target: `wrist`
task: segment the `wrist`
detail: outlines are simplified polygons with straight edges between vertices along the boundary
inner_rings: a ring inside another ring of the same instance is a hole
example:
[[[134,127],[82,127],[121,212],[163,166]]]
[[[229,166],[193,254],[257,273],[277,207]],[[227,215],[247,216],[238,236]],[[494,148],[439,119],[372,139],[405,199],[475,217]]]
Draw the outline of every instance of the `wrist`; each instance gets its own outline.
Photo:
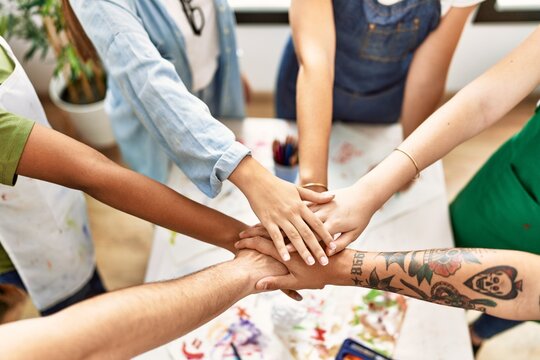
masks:
[[[226,229],[223,234],[222,247],[229,251],[235,254],[239,251],[234,246],[235,243],[241,239],[239,235],[242,231],[247,230],[249,226],[242,222],[235,220],[233,224]]]
[[[416,171],[410,160],[405,156],[394,151],[373,169],[357,181],[353,186],[364,198],[368,197],[368,202],[375,206],[374,212],[384,205],[384,203],[413,179],[416,175]]]
[[[376,265],[376,253],[359,251],[349,249],[345,249],[340,253],[332,257],[332,259],[334,268],[329,272],[335,275],[330,280],[329,284],[340,286],[361,286],[360,284],[366,284],[370,274]]]
[[[251,156],[247,155],[238,165],[237,168],[233,171],[229,177],[229,180],[235,184],[246,196],[251,192],[255,185],[268,181],[269,178],[271,178],[271,174],[259,163]]]
[[[354,255],[356,251],[350,249],[346,249],[341,252],[333,256],[332,257],[328,266],[329,268],[326,273],[330,275],[330,277],[325,279],[325,283],[329,285],[344,286],[349,286],[353,283],[351,275],[351,265],[353,261]]]
[[[251,270],[253,264],[249,262],[249,260],[245,258],[236,256],[236,258],[230,261],[224,263],[225,269],[224,269],[229,276],[234,279],[237,284],[237,289],[238,299],[243,298],[256,292],[255,285],[258,280]]]

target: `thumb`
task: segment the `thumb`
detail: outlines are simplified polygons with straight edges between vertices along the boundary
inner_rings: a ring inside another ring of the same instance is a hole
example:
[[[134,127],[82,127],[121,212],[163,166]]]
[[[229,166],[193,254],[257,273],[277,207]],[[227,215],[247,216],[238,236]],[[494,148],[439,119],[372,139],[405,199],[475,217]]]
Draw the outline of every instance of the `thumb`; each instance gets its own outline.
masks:
[[[358,235],[356,231],[348,231],[350,232],[343,233],[333,242],[335,245],[335,249],[333,249],[327,248],[327,252],[329,256],[336,254],[344,250],[349,244],[353,242],[358,238],[359,234]]]
[[[333,200],[335,196],[335,195],[328,192],[319,193],[311,190],[300,187],[296,187],[302,200],[307,201],[314,203],[321,204],[327,203]]]
[[[289,289],[296,290],[297,287],[296,280],[292,274],[289,274],[281,276],[273,276],[267,277],[262,279],[257,282],[255,288],[260,291],[266,291],[284,289]]]
[[[299,301],[303,300],[303,298],[298,292],[294,290],[282,289],[281,291],[286,295],[294,300]]]

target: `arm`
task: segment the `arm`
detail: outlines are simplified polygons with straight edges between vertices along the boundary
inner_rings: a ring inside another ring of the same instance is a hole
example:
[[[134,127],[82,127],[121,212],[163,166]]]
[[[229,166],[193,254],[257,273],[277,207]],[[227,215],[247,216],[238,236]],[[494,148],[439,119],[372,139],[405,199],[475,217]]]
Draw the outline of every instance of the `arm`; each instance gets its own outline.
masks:
[[[308,264],[326,257],[314,234],[318,235],[329,245],[333,239],[319,220],[301,201],[325,202],[331,200],[331,196],[311,193],[276,178],[248,154],[248,149],[235,140],[233,133],[211,115],[206,105],[187,90],[171,62],[163,58],[149,37],[136,13],[134,2],[94,0],[90,6],[83,0],[71,0],[73,8],[96,48],[107,69],[109,77],[113,78],[138,117],[151,134],[162,144],[167,154],[206,195],[215,196],[221,188],[221,183],[228,178],[246,195],[253,210],[269,232],[276,246],[286,259],[288,255],[280,229],[285,232]]]
[[[97,199],[115,208],[167,228],[224,248],[234,252],[233,242],[238,238],[238,233],[247,226],[243,223],[212,209],[208,208],[181,195],[169,188],[144,176],[116,164],[97,151],[71,138],[51,129],[35,124],[28,139],[17,169],[18,174],[82,190]]]
[[[322,288],[326,285],[357,286],[372,288],[396,293],[439,304],[482,311],[498,317],[520,320],[540,320],[540,283],[536,280],[540,273],[540,256],[524,252],[503,250],[454,248],[395,252],[359,252],[348,249],[334,256],[329,266],[323,267],[306,268],[296,256],[289,262],[285,264],[289,271],[289,275],[269,277],[261,280],[255,286],[260,289],[270,290],[280,288],[292,289],[313,288]],[[237,248],[250,248],[277,259],[275,250],[267,240],[252,238],[242,240],[237,244]]]
[[[407,138],[425,119],[435,111],[443,96],[445,88],[446,80],[451,61],[467,19],[476,6],[464,8],[452,7],[442,19],[438,27],[433,31],[416,51],[407,76],[401,119],[403,130],[403,137]]]
[[[444,156],[455,147],[493,124],[535,89],[540,83],[540,68],[537,63],[540,56],[540,27],[538,27],[524,42],[497,64],[457,93],[453,98],[435,112],[399,146],[416,160],[420,171]],[[325,227],[333,234],[343,233],[336,241],[337,251],[341,250],[357,238],[364,229],[375,212],[397,191],[410,182],[416,174],[416,169],[411,160],[402,153],[394,151],[371,171],[360,179],[352,186],[335,192],[335,201],[312,208],[325,223]]]
[[[289,14],[295,48],[299,64],[299,70],[297,82],[297,120],[299,135],[299,156],[302,160],[300,164],[300,184],[315,183],[327,184],[328,152],[332,118],[332,96],[334,77],[334,64],[336,41],[332,2],[328,0],[313,1],[309,0],[293,0],[291,6]],[[324,189],[313,188],[322,192]]]
[[[254,285],[257,280],[269,274],[277,275],[287,273],[282,265],[270,258],[254,252],[249,251],[240,253],[235,260],[226,262],[181,279],[158,283],[153,283],[109,293],[77,304],[49,317],[20,321],[0,327],[0,345],[3,359],[49,358],[53,359],[122,358],[130,358],[184,335],[214,318],[243,297],[255,292]]]

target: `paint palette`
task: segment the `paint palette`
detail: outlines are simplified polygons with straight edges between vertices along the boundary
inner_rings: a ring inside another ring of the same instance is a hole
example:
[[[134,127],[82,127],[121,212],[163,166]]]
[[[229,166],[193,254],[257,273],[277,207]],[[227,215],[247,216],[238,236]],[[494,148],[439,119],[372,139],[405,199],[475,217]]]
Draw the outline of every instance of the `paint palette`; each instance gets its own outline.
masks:
[[[195,331],[167,345],[168,354],[174,359],[248,359],[305,360],[334,359],[345,339],[350,338],[386,355],[392,354],[406,310],[406,301],[402,296],[379,291],[357,288],[328,287],[321,291],[303,291],[303,302],[294,302],[278,292],[257,295],[243,300],[214,320]]]

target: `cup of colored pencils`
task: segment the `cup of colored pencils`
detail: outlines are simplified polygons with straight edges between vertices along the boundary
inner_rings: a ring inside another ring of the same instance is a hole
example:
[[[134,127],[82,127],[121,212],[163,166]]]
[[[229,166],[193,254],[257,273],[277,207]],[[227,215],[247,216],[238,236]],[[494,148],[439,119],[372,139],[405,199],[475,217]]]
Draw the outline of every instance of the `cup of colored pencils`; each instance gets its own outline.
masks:
[[[298,176],[298,148],[296,139],[292,136],[287,136],[285,143],[274,139],[272,146],[275,174],[278,177],[288,182],[295,183]]]

